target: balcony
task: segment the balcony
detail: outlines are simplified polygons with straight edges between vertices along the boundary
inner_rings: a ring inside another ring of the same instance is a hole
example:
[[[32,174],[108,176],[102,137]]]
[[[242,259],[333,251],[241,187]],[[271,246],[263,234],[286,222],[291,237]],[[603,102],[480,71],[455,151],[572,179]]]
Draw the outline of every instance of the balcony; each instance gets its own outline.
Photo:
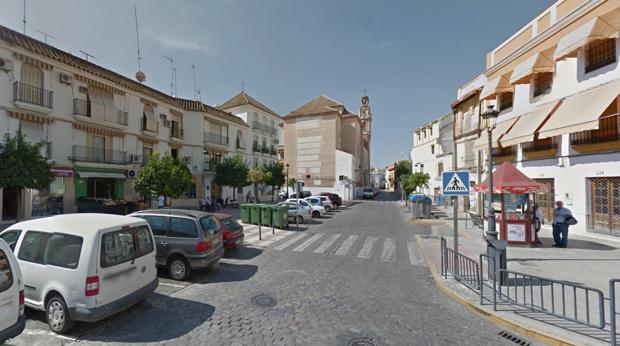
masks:
[[[247,149],[246,148],[246,144],[244,140],[239,138],[237,138],[236,141],[236,149],[243,150]]]
[[[53,109],[53,93],[54,92],[19,82],[15,82],[13,86],[13,91],[14,101],[37,106],[49,109]]]
[[[258,143],[253,143],[253,152],[259,153],[261,152],[261,148],[259,144],[258,146]]]
[[[277,151],[275,147],[271,146],[270,149],[270,155],[275,156],[277,155]]]
[[[171,138],[182,139],[184,136],[184,132],[182,128],[180,126],[178,122],[174,121],[171,122],[170,132],[170,136]]]
[[[557,153],[558,147],[553,138],[546,138],[544,139],[539,139],[532,142],[524,143],[522,147],[523,154],[529,159],[536,159],[550,157],[554,157]]]
[[[98,148],[84,146],[74,145],[72,149],[72,155],[68,157],[70,161],[89,162],[97,163],[118,164],[126,164],[130,163],[129,156],[125,151],[109,150]]]
[[[262,131],[271,135],[276,135],[276,129],[266,124],[261,123],[257,121],[253,121],[252,126],[253,129]]]
[[[206,172],[212,172],[214,167],[213,163],[211,161],[205,160],[203,163],[203,171]]]
[[[269,148],[265,145],[264,144],[261,148],[261,152],[264,154],[268,154],[269,152]]]
[[[77,99],[77,98],[73,100],[73,111],[74,115],[77,115],[90,118],[96,120],[104,121],[116,124],[127,126],[128,124],[128,112],[108,107],[102,105],[89,103],[87,100]]]
[[[514,160],[516,156],[513,145],[509,147],[499,148],[494,148],[493,151],[493,160],[495,164],[500,164],[504,162],[509,162]]]
[[[620,150],[620,133],[618,125],[618,121],[620,120],[620,115],[616,115],[599,120],[599,129],[595,130],[588,130],[570,134],[570,140],[574,150],[583,153],[590,153],[599,152]]]
[[[208,144],[212,144],[226,146],[229,144],[228,136],[216,133],[208,132],[204,132],[203,137],[203,138],[205,145]]]
[[[153,133],[159,133],[159,122],[157,121],[151,121],[146,117],[142,117],[141,128],[142,131],[147,131]]]

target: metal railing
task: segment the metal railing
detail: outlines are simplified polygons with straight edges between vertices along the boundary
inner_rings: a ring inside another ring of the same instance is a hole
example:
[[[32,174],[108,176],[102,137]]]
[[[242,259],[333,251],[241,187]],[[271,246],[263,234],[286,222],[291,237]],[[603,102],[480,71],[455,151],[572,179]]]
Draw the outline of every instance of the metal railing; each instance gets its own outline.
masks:
[[[252,128],[267,133],[271,135],[276,135],[276,128],[262,123],[258,121],[253,121],[252,124]]]
[[[68,157],[70,161],[91,162],[101,163],[120,164],[126,164],[130,163],[129,156],[125,151],[109,150],[99,148],[84,146],[74,145],[72,148],[72,155]]]
[[[27,84],[16,81],[13,86],[13,91],[14,101],[24,102],[48,108],[53,108],[53,91],[51,91]]]
[[[228,136],[216,133],[206,132],[204,132],[203,138],[205,143],[208,143],[220,145],[228,145],[229,141]]]
[[[553,138],[546,138],[544,139],[540,139],[530,142],[524,143],[522,149],[523,147],[523,152],[533,152],[553,149],[557,148],[557,144],[555,142]]]
[[[609,281],[610,308],[610,325],[611,329],[610,334],[610,345],[615,346],[619,338],[618,335],[617,322],[620,317],[620,312],[617,308],[616,304],[618,303],[616,300],[616,284],[620,283],[620,279],[613,279]]]
[[[178,122],[173,121],[171,122],[170,133],[170,137],[181,139],[184,137],[184,131],[180,126]]]
[[[611,117],[615,120],[612,126],[605,125],[596,130],[588,130],[570,134],[570,139],[571,145],[580,145],[601,143],[615,141],[620,139],[620,130],[618,127],[617,122],[620,118],[620,116],[616,115],[617,116]]]
[[[141,128],[143,131],[147,131],[157,133],[159,132],[159,122],[157,121],[149,121],[147,117],[142,117],[142,124]]]
[[[269,152],[269,148],[267,146],[263,145],[262,147],[261,145],[261,152],[265,154],[268,154]]]
[[[77,99],[77,98],[73,100],[73,114],[102,120],[123,125],[128,125],[128,112],[120,110],[114,108],[106,107],[102,105],[89,103],[87,100]],[[116,117],[113,115],[116,114]]]
[[[258,143],[253,143],[253,151],[256,152],[261,152],[261,148],[260,145],[256,144]]]
[[[277,151],[276,151],[275,147],[271,146],[270,149],[270,155],[275,156],[277,155]]]
[[[441,238],[442,260],[443,268],[442,272],[447,279],[447,272],[452,273],[456,280],[462,283],[473,290],[479,290],[481,281],[479,263],[475,260],[469,258],[464,255],[457,253],[452,249],[448,248],[445,238]]]

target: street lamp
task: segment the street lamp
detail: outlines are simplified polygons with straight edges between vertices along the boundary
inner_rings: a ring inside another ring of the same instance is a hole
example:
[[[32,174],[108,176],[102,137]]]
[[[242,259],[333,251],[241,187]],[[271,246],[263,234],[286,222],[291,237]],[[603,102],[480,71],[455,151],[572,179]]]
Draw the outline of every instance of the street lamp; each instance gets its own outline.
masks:
[[[289,163],[287,163],[286,166],[286,198],[290,197],[289,196]]]
[[[495,123],[499,113],[493,106],[488,106],[487,111],[482,114],[482,118],[485,122],[485,126],[488,134],[488,141],[487,154],[488,166],[487,170],[488,174],[488,191],[487,195],[488,203],[487,215],[488,227],[486,233],[487,239],[498,239],[498,233],[495,226],[495,218],[493,204],[493,180],[492,171],[493,167],[492,138],[492,131],[495,127]]]

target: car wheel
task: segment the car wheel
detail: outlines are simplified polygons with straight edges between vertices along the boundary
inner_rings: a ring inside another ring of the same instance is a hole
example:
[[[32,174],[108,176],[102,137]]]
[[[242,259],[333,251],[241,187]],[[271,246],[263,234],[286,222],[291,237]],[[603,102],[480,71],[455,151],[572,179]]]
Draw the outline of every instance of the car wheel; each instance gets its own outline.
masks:
[[[191,272],[191,268],[185,259],[181,257],[174,257],[169,261],[168,266],[168,271],[169,275],[172,279],[180,281],[188,278]]]
[[[69,310],[63,298],[57,295],[52,297],[47,303],[46,308],[46,316],[47,322],[51,330],[56,333],[61,334],[65,333],[73,327],[75,323],[70,317]]]
[[[303,224],[304,219],[303,218],[302,216],[297,216],[297,223],[302,224]]]
[[[327,206],[325,207],[327,212],[331,212],[332,210],[333,209],[329,206]]]
[[[315,211],[312,212],[312,217],[315,218],[319,218],[320,216],[320,212],[315,210]]]

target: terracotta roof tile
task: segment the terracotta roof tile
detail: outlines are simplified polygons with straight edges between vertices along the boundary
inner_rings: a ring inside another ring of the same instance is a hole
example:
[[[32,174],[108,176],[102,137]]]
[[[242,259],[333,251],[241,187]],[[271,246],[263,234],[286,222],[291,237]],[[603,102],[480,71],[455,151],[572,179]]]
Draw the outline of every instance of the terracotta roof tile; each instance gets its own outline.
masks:
[[[287,116],[299,116],[321,114],[329,113],[333,112],[337,112],[341,115],[353,114],[347,110],[345,106],[341,103],[326,96],[322,95],[312,100],[289,113]]]
[[[229,100],[218,106],[219,109],[230,109],[239,106],[246,105],[250,105],[280,118],[281,116],[260,102],[243,91]]]
[[[180,104],[182,108],[188,111],[192,111],[208,113],[215,116],[238,124],[244,126],[248,126],[246,122],[242,119],[232,114],[211,106],[205,104],[199,101],[183,99],[177,99]]]

